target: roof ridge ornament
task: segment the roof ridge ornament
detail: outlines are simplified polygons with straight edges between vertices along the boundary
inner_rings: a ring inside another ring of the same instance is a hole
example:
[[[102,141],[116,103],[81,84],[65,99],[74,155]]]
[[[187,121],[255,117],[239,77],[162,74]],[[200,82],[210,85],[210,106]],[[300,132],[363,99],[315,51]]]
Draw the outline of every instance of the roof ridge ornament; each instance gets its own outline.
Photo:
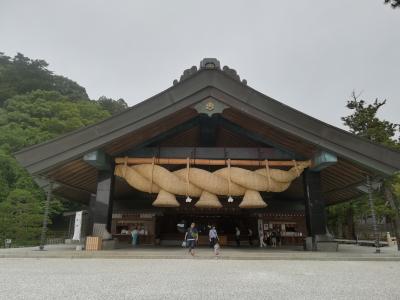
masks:
[[[240,81],[245,85],[247,85],[247,81],[246,79],[240,80],[240,76],[238,75],[236,70],[225,65],[223,68],[223,72],[224,72],[229,76],[234,79],[238,81]]]
[[[221,69],[219,60],[215,58],[204,58],[200,63],[200,69],[216,69],[220,70]]]
[[[198,70],[197,66],[192,66],[191,68],[185,69],[183,73],[180,77],[179,82],[176,78],[173,82],[173,85],[175,85],[182,81],[186,80],[187,79],[197,73],[198,71],[206,69],[209,70],[215,69],[216,70],[221,70],[221,65],[219,60],[215,58],[205,58],[200,61],[200,67]],[[236,70],[228,67],[229,66],[224,66],[222,70],[222,71],[233,79],[234,79],[240,82],[245,85],[247,85],[247,82],[244,78],[241,82],[240,80],[240,76],[238,75]]]

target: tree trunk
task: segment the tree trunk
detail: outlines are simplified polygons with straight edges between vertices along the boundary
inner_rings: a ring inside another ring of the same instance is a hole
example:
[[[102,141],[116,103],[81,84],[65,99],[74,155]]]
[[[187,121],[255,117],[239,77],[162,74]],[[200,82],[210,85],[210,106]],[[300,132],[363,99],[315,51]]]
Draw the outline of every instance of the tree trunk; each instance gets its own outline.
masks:
[[[396,205],[393,194],[389,185],[385,183],[384,190],[384,196],[386,201],[388,201],[391,207],[394,211],[395,212],[393,220],[395,227],[394,225],[395,236],[396,238],[398,251],[400,251],[400,217],[399,210]]]

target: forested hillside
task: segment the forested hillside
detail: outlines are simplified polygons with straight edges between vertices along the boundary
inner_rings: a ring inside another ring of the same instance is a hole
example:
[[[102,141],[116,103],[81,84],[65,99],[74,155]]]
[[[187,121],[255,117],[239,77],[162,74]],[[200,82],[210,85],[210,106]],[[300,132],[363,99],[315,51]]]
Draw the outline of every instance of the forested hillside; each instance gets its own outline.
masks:
[[[127,105],[123,99],[115,100],[102,96],[97,101],[90,100],[84,87],[65,77],[55,74],[48,69],[48,64],[43,60],[31,59],[19,53],[13,58],[0,53],[0,241],[2,246],[4,238],[11,238],[16,245],[38,244],[45,196],[26,171],[19,166],[12,153],[21,149],[53,138],[84,126],[92,124],[106,118],[127,108]],[[66,210],[72,209],[73,204],[58,198],[52,199],[50,219]]]

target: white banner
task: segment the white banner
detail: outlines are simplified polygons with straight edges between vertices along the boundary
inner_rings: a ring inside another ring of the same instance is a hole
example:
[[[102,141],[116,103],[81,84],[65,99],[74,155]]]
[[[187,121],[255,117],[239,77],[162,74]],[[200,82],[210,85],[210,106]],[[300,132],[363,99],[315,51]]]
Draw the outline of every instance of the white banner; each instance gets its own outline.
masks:
[[[79,241],[81,237],[81,233],[82,219],[82,211],[78,211],[77,213],[76,211],[75,222],[74,229],[73,240],[77,240]]]

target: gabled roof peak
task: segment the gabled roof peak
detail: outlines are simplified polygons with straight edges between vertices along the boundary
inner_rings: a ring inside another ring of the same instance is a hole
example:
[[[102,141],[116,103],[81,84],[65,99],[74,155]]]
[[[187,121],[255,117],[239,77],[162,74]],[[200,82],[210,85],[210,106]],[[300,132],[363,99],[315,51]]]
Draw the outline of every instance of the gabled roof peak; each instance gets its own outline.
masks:
[[[186,69],[180,77],[179,82],[176,78],[173,82],[173,85],[179,84],[177,83],[180,82],[189,78],[201,70],[207,69],[208,70],[219,70],[221,71],[220,61],[218,59],[214,58],[205,58],[200,61],[200,66],[198,70],[197,66],[193,66],[190,68]],[[240,81],[240,76],[238,75],[236,70],[231,68],[227,66],[223,66],[222,70],[225,74],[238,81]],[[241,82],[247,86],[247,82],[244,78]]]

